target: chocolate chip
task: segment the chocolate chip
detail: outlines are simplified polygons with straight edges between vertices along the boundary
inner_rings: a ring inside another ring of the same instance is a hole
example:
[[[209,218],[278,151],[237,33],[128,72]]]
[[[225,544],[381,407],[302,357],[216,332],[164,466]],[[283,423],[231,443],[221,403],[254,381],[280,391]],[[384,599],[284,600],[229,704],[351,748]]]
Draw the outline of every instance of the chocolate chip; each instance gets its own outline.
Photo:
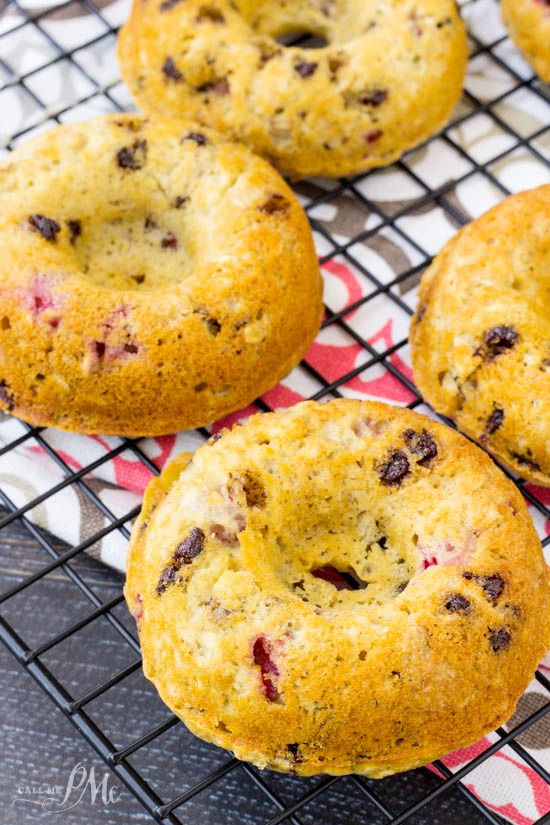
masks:
[[[515,452],[509,452],[510,456],[517,461],[519,465],[523,466],[527,466],[536,471],[541,471],[540,465],[535,461],[529,457],[519,453]]]
[[[259,211],[269,215],[276,214],[286,214],[289,210],[290,204],[287,198],[280,194],[274,193],[261,205],[257,207]]]
[[[172,564],[166,567],[162,572],[155,591],[160,595],[165,592],[169,585],[175,582],[177,577],[177,573],[180,567]]]
[[[189,132],[183,140],[190,140],[195,142],[199,146],[203,146],[207,144],[208,140],[204,134],[197,132]]]
[[[489,640],[492,648],[495,653],[505,650],[510,646],[511,640],[511,636],[509,632],[506,628],[503,627],[495,630],[489,629]]]
[[[133,343],[126,343],[123,347],[123,351],[129,354],[137,354],[139,351],[139,347],[137,344]]]
[[[145,219],[144,226],[145,230],[148,231],[158,228],[158,225],[156,221],[152,216],[148,215]]]
[[[204,532],[199,528],[196,527],[191,530],[189,535],[176,548],[167,567],[163,570],[156,588],[156,592],[160,595],[165,592],[168,586],[176,581],[178,572],[182,565],[192,563],[192,560],[202,552],[204,541]]]
[[[505,416],[504,411],[502,408],[495,406],[491,414],[488,418],[486,422],[485,429],[486,433],[492,434],[498,430],[501,426],[504,420]]]
[[[70,220],[66,221],[67,227],[69,231],[69,238],[71,245],[74,245],[78,237],[80,237],[82,231],[81,224],[80,220]]]
[[[408,459],[404,452],[400,450],[392,452],[387,462],[377,468],[380,479],[382,483],[388,486],[398,486],[410,472],[410,467]]]
[[[56,221],[39,214],[36,214],[29,217],[29,221],[31,228],[39,232],[43,237],[45,239],[51,242],[56,242],[58,234],[61,228],[59,223]]]
[[[437,444],[433,436],[424,429],[419,433],[409,428],[403,433],[403,437],[407,446],[412,453],[421,457],[417,459],[416,463],[422,466],[427,464],[438,455],[438,451]]]
[[[201,93],[206,93],[211,91],[221,96],[225,96],[230,94],[230,86],[228,80],[224,77],[202,84],[195,89]]]
[[[206,20],[217,24],[221,24],[225,23],[225,18],[222,12],[218,9],[212,6],[201,6],[195,20],[198,22],[202,22]]]
[[[147,153],[147,141],[145,140],[137,141],[131,146],[122,148],[117,154],[117,162],[120,168],[133,170],[137,170],[142,168],[146,161]]]
[[[146,276],[147,275],[140,273],[142,274],[132,275],[131,278],[137,283],[135,284],[140,284],[144,283]]]
[[[178,247],[178,240],[176,235],[172,232],[168,232],[161,240],[161,247],[164,249],[169,249],[176,250]]]
[[[174,201],[173,206],[177,209],[181,208],[181,206],[182,206],[189,201],[189,197],[187,196],[177,196]]]
[[[361,104],[376,107],[382,104],[387,99],[388,95],[388,91],[384,89],[375,89],[375,90],[362,93],[358,99]]]
[[[173,558],[175,562],[186,564],[190,564],[194,558],[198,556],[202,552],[205,538],[204,533],[200,528],[196,527],[191,530],[188,537],[176,547]]]
[[[446,610],[452,613],[461,613],[466,614],[470,612],[471,608],[471,604],[469,600],[459,593],[451,593],[446,600],[444,605]]]
[[[313,75],[317,69],[318,65],[319,64],[315,62],[299,61],[294,64],[294,68],[297,73],[304,79]]]
[[[504,590],[505,583],[501,576],[497,574],[493,574],[478,578],[484,591],[491,601],[496,602]]]
[[[262,43],[259,47],[260,51],[260,66],[264,65],[272,59],[282,53],[282,49],[278,48],[274,48],[269,44]]]
[[[515,346],[519,338],[519,333],[513,327],[504,325],[499,325],[485,332],[484,337],[484,343],[487,349],[486,360],[492,360]]]
[[[505,580],[499,574],[477,575],[466,570],[463,574],[463,579],[476,581],[482,588],[486,596],[491,602],[496,603],[498,599],[504,590],[505,586]]]
[[[0,380],[0,399],[6,406],[8,411],[11,412],[15,405],[15,400],[14,395],[10,392],[9,385],[5,380]]]
[[[427,309],[427,305],[420,305],[417,310],[416,314],[415,323],[418,324],[421,322],[425,314]]]
[[[171,57],[167,57],[162,65],[161,70],[167,78],[178,82],[183,80],[183,74],[179,70],[176,65],[174,61]]]
[[[184,0],[163,0],[163,1],[159,6],[159,8],[160,12],[164,12],[169,10],[175,6],[179,3],[183,1]]]

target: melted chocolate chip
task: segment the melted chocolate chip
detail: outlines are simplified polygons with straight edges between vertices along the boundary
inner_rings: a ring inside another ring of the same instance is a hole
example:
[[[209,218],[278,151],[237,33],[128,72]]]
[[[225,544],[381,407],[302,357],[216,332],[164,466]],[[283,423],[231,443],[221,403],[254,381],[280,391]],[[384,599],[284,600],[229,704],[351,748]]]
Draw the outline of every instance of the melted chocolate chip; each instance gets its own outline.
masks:
[[[173,206],[177,209],[181,208],[181,206],[182,206],[189,201],[189,197],[187,196],[177,196],[174,201]]]
[[[502,408],[495,406],[491,414],[488,418],[486,422],[485,429],[486,433],[492,434],[498,430],[501,426],[504,420],[505,416],[504,411]]]
[[[59,223],[56,221],[39,214],[36,214],[29,217],[29,221],[31,228],[39,232],[47,241],[56,242],[58,234],[61,228]]]
[[[409,428],[403,433],[403,437],[407,446],[412,453],[419,456],[416,463],[422,466],[427,464],[438,455],[438,449],[437,444],[433,436],[424,429],[419,433]]]
[[[169,249],[176,250],[178,247],[178,240],[176,235],[172,232],[168,232],[161,240],[161,247],[164,249]]]
[[[491,601],[496,602],[504,590],[505,583],[501,576],[497,574],[494,574],[480,577],[480,582],[484,591]]]
[[[71,245],[74,245],[78,237],[80,237],[82,231],[81,222],[78,220],[71,220],[66,222],[69,233],[69,238]]]
[[[509,632],[506,628],[502,627],[495,630],[489,629],[489,640],[492,648],[495,653],[505,650],[510,646],[511,640],[511,636]]]
[[[387,99],[388,95],[388,91],[384,89],[374,89],[376,90],[365,92],[359,97],[359,101],[361,104],[376,107],[382,104]]]
[[[185,564],[190,564],[194,558],[202,552],[205,538],[204,533],[200,528],[196,527],[191,530],[188,537],[175,548],[174,555],[174,561]]]
[[[486,359],[491,360],[504,353],[515,346],[519,338],[519,334],[512,326],[500,325],[485,332],[484,337],[484,343],[487,350]]]
[[[155,591],[160,595],[165,592],[169,585],[173,584],[176,580],[179,566],[171,564],[166,567],[162,572]]]
[[[461,613],[466,614],[470,612],[471,608],[471,604],[468,599],[459,593],[451,593],[446,600],[444,605],[446,610],[452,613]]]
[[[182,565],[191,564],[194,558],[202,552],[204,543],[204,533],[200,528],[196,527],[191,530],[189,535],[177,546],[171,558],[170,562],[162,572],[155,591],[160,595],[165,592],[169,585],[176,581],[178,572]]]
[[[190,140],[195,142],[199,146],[203,146],[207,144],[208,140],[204,134],[197,132],[190,132],[183,140]]]
[[[378,471],[379,477],[382,483],[388,486],[399,486],[407,475],[410,473],[410,467],[408,459],[404,452],[400,450],[392,452],[387,462],[378,467]]]
[[[476,581],[482,588],[486,596],[491,602],[496,603],[498,599],[504,590],[505,586],[505,580],[499,574],[477,575],[466,570],[463,574],[463,579]]]
[[[510,452],[510,456],[517,461],[519,465],[523,466],[527,466],[536,471],[541,471],[540,465],[535,461],[529,457],[519,453],[515,452]]]
[[[175,6],[179,3],[183,1],[184,0],[163,0],[163,1],[159,6],[159,8],[160,12],[164,12],[169,10]]]
[[[294,64],[294,68],[297,73],[304,79],[313,75],[317,69],[318,65],[319,64],[315,62],[299,61]]]
[[[8,411],[11,412],[15,405],[15,400],[14,395],[10,392],[9,385],[5,380],[0,380],[0,399],[6,406]]]
[[[162,66],[161,70],[165,76],[169,79],[174,81],[179,82],[183,80],[183,74],[179,70],[176,65],[174,61],[171,57],[167,57]]]
[[[137,141],[131,146],[122,148],[117,154],[117,162],[120,168],[133,170],[137,170],[142,168],[146,161],[147,151],[147,141],[145,140]]]
[[[218,24],[225,24],[225,18],[222,12],[218,9],[212,6],[201,6],[195,20],[199,22],[209,21]]]
[[[269,215],[276,214],[285,214],[289,211],[290,205],[289,201],[283,195],[275,193],[269,196],[269,198],[261,205],[257,207],[259,211]]]
[[[195,89],[200,93],[206,93],[211,91],[221,96],[225,96],[230,94],[230,86],[228,80],[224,77],[200,85]]]

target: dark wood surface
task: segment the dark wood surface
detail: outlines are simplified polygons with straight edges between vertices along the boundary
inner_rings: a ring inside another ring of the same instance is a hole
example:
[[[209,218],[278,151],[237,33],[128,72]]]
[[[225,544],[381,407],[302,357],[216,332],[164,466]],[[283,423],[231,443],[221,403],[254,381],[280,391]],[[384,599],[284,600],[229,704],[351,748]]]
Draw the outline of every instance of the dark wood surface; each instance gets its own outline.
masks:
[[[36,822],[51,822],[52,815],[38,804],[48,797],[48,787],[59,787],[56,801],[63,799],[72,769],[79,763],[90,773],[93,766],[97,784],[108,774],[108,787],[117,801],[105,806],[100,794],[93,805],[89,787],[78,802],[79,792],[73,792],[57,820],[64,825],[124,825],[154,821],[111,772],[61,711],[56,707],[12,654],[0,643],[0,671],[3,677],[0,692],[0,825],[25,825]],[[136,660],[136,654],[102,616],[39,657],[76,699]],[[228,753],[193,738],[180,723],[131,757],[130,762],[166,802],[230,760]],[[60,568],[2,604],[2,614],[30,647],[44,643],[94,609]],[[187,825],[262,825],[281,810],[253,783],[253,777],[240,765],[177,810],[179,819]],[[171,716],[138,670],[85,708],[118,749],[125,746]],[[388,820],[367,802],[352,778],[344,778],[299,812],[302,825],[381,825]],[[21,525],[15,523],[0,531],[0,592],[4,592],[48,564],[49,556]],[[437,779],[425,769],[370,783],[386,804],[396,813],[439,784]],[[480,825],[486,821],[455,791],[451,791],[413,819],[414,825]],[[104,603],[121,593],[122,576],[85,556],[75,558],[72,568]],[[286,806],[318,784],[319,778],[302,779],[262,771],[261,777]],[[111,612],[133,632],[133,624],[123,603]]]

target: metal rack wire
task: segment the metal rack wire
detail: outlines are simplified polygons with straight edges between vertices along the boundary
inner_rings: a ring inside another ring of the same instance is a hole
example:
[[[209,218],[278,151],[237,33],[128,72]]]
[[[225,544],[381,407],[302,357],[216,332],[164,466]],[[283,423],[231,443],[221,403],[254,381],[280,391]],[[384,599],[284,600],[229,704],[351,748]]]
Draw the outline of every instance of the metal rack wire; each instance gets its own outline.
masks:
[[[487,822],[502,825],[505,820],[480,801],[469,785],[469,777],[494,754],[508,748],[550,786],[550,776],[521,738],[550,712],[550,683],[542,671],[536,677],[542,698],[538,707],[518,724],[497,730],[492,745],[454,772],[440,761],[433,771],[421,770],[375,782],[359,777],[302,779],[261,772],[196,739],[155,700],[152,689],[141,679],[139,649],[134,629],[124,610],[122,593],[104,603],[79,567],[80,555],[113,532],[127,538],[137,507],[116,515],[95,490],[91,478],[118,455],[130,454],[153,474],[159,471],[139,440],[113,439],[100,457],[76,471],[41,429],[21,424],[20,434],[0,449],[1,457],[31,442],[42,450],[62,473],[62,481],[41,494],[16,503],[0,483],[0,532],[16,521],[35,541],[40,567],[1,595],[0,639],[157,822],[181,823],[243,821],[251,825],[357,823]],[[457,187],[481,176],[498,198],[510,193],[499,163],[521,152],[547,168],[550,151],[550,95],[520,61],[510,60],[509,42],[502,33],[482,35],[470,31],[472,62],[484,60],[503,82],[500,93],[478,94],[468,86],[462,104],[447,128],[435,141],[453,159],[450,176],[436,182],[417,159],[426,147],[404,157],[392,170],[404,179],[409,197],[398,205],[382,200],[373,173],[332,183],[311,180],[297,187],[314,230],[323,266],[339,262],[352,270],[363,285],[362,293],[341,307],[328,302],[321,334],[336,330],[359,352],[351,369],[306,357],[300,368],[315,400],[354,394],[354,379],[383,373],[392,377],[402,389],[402,402],[415,409],[423,402],[409,376],[406,335],[395,341],[367,339],[356,316],[383,296],[405,320],[412,314],[413,288],[434,254],[428,238],[415,230],[414,217],[432,209],[455,229],[470,219],[456,195]],[[89,60],[95,50],[113,50],[115,34],[124,11],[116,2],[113,8],[87,0],[68,0],[53,7],[30,7],[21,0],[0,3],[0,15],[11,14],[10,25],[0,30],[0,113],[3,96],[18,91],[27,106],[24,124],[14,128],[0,116],[7,151],[41,128],[94,112],[126,109],[131,104],[118,78],[104,76],[101,60]],[[62,547],[31,518],[37,507],[72,486],[100,513],[106,524],[75,545]],[[41,628],[35,639],[22,634],[16,617],[22,599],[53,573],[61,571],[75,598],[74,616],[66,624]],[[66,645],[73,669],[84,654],[80,639],[86,638],[90,655],[99,656],[98,638],[109,635],[118,654],[116,670],[93,684],[81,685],[59,667],[59,651]],[[363,252],[392,235],[411,252],[397,273],[389,277],[370,266]],[[457,136],[462,126],[484,117],[498,133],[498,145],[489,155],[466,150]],[[133,730],[118,728],[116,719],[101,711],[106,697],[122,695],[148,711]],[[545,112],[546,124],[519,129],[507,116],[507,102],[525,93]],[[46,59],[22,68],[11,64],[11,46],[19,33],[32,31],[41,41]],[[149,769],[153,749],[161,749],[164,760],[185,753],[186,765],[171,784]],[[56,101],[48,98],[48,71],[57,66],[74,76],[73,94]],[[62,15],[85,16],[79,42],[62,43],[50,24]],[[332,226],[335,203],[361,216],[353,237],[343,237]],[[517,481],[539,523],[550,518],[550,509],[534,488]],[[467,0],[461,4],[466,15],[495,4],[495,0]],[[271,409],[265,397],[255,403],[260,410]],[[537,822],[550,822],[550,809]]]

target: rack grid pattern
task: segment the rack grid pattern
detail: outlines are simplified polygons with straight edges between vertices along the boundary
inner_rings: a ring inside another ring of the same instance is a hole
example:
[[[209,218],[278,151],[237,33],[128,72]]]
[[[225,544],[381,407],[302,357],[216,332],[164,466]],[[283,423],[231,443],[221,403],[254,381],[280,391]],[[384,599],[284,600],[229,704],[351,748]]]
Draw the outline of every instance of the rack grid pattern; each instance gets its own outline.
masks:
[[[64,712],[156,822],[242,821],[251,825],[356,823],[408,823],[451,822],[450,808],[466,822],[501,824],[506,821],[478,799],[467,783],[473,771],[506,746],[550,786],[548,771],[521,742],[550,710],[550,682],[541,670],[535,675],[544,701],[518,724],[497,730],[491,746],[454,772],[444,764],[375,782],[361,777],[300,779],[259,771],[192,737],[175,717],[169,715],[141,676],[139,648],[132,622],[126,614],[122,593],[104,603],[78,565],[83,552],[117,530],[126,540],[138,507],[118,516],[106,504],[90,481],[101,467],[126,452],[153,474],[159,471],[139,440],[111,439],[103,455],[76,471],[41,429],[22,424],[20,435],[0,449],[0,456],[32,442],[63,472],[63,482],[22,504],[16,504],[0,484],[0,532],[17,522],[31,535],[40,562],[37,569],[0,596],[0,638],[60,710]],[[427,236],[414,230],[414,217],[434,209],[455,229],[471,219],[456,196],[457,186],[482,178],[498,199],[510,193],[500,163],[521,152],[547,168],[550,149],[550,92],[517,60],[509,62],[513,50],[505,35],[481,37],[470,31],[471,66],[477,61],[503,82],[499,94],[478,94],[467,86],[462,102],[448,127],[436,139],[440,151],[453,158],[453,177],[436,184],[416,161],[423,148],[407,155],[391,170],[404,180],[410,197],[398,204],[382,200],[374,173],[337,181],[308,181],[296,186],[314,230],[322,266],[338,263],[352,270],[365,288],[343,307],[327,303],[321,334],[335,332],[359,351],[351,369],[306,357],[299,370],[311,391],[308,397],[321,400],[353,394],[354,379],[389,374],[401,389],[402,402],[411,408],[422,408],[423,402],[410,377],[406,336],[394,341],[367,339],[354,315],[384,297],[406,321],[413,312],[415,286],[434,253]],[[86,113],[127,109],[131,103],[119,79],[106,74],[101,54],[113,53],[121,6],[83,0],[68,0],[53,7],[2,0],[0,14],[9,24],[0,29],[0,112],[7,112],[2,96],[18,94],[25,115],[16,128],[0,117],[6,152],[37,131]],[[63,546],[33,522],[32,512],[69,485],[75,487],[108,523],[75,546]],[[16,617],[25,597],[53,574],[62,573],[74,596],[73,615],[67,625],[40,628],[34,639],[22,634]],[[364,249],[391,237],[409,254],[389,279],[366,262]],[[78,680],[79,663],[88,657],[101,659],[101,640],[108,635],[117,654],[118,669],[107,674],[98,666],[98,681],[81,685]],[[498,132],[499,145],[490,155],[465,149],[458,135],[474,118]],[[546,123],[520,128],[508,118],[509,102],[527,93],[546,116]],[[14,66],[17,37],[25,32],[37,37],[41,45],[35,65]],[[113,707],[130,699],[149,713],[137,713],[135,730],[119,729]],[[49,96],[49,72],[56,68],[72,78],[70,94],[59,102]],[[186,766],[180,772],[167,770],[168,780],[149,768],[157,754],[185,756]],[[516,479],[539,523],[550,519],[550,508],[536,490]],[[62,17],[83,19],[80,42],[64,43],[55,24]],[[348,238],[333,228],[336,205],[356,215],[357,230]],[[461,4],[466,19],[483,6],[496,6],[495,0],[467,0]],[[61,651],[70,656],[70,668],[60,666]],[[258,410],[272,409],[265,398],[255,402]],[[550,809],[537,822],[550,822]]]

